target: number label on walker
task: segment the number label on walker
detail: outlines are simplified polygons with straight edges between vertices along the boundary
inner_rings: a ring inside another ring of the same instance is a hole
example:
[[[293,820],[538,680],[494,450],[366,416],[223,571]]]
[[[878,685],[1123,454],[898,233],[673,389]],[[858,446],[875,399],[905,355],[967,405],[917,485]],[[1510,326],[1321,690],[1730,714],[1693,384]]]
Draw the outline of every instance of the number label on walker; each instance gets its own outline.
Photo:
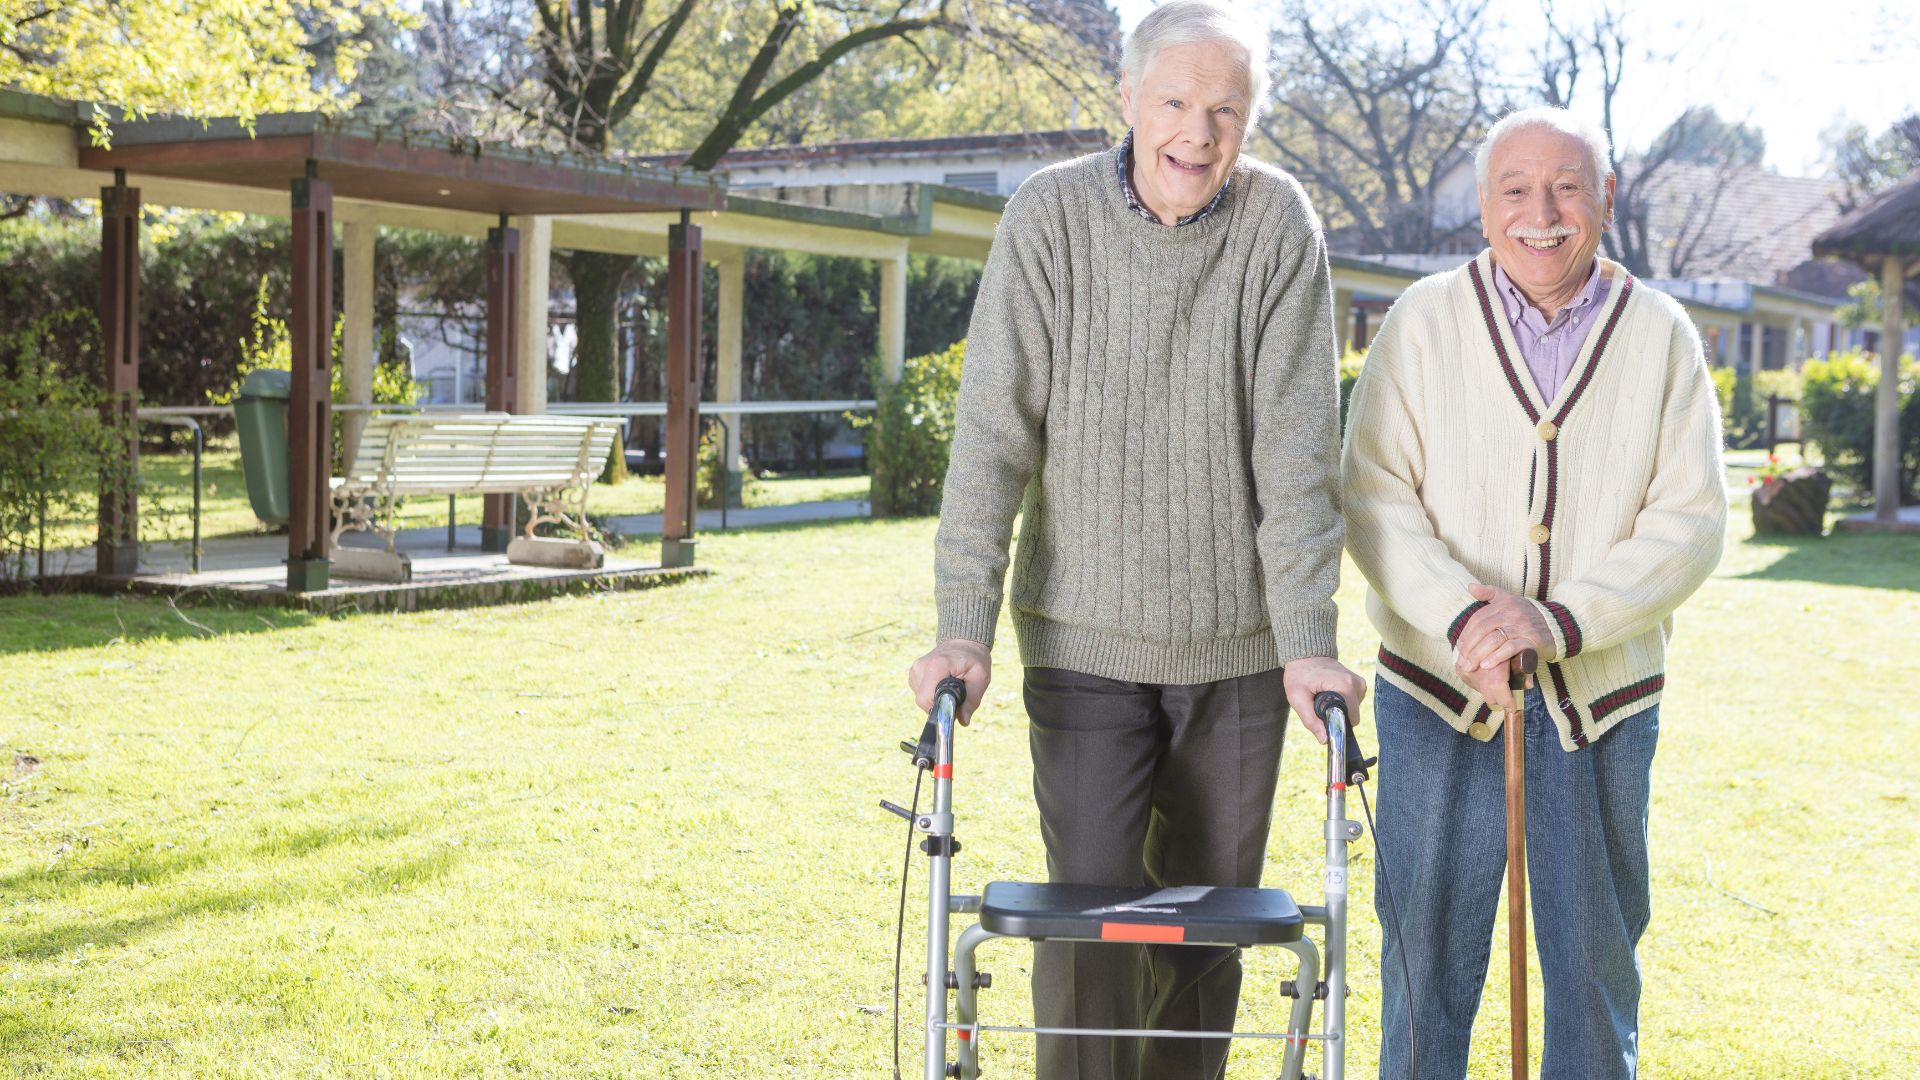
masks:
[[[1347,875],[1346,868],[1329,866],[1326,870],[1325,881],[1326,887],[1325,891],[1330,896],[1343,896],[1347,894]]]

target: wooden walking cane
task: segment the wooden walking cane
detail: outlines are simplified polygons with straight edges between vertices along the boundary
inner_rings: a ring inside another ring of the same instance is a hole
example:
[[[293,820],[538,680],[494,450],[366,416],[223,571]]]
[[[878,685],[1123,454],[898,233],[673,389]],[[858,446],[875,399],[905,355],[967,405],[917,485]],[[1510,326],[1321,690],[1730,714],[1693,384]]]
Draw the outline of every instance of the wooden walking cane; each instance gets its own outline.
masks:
[[[1510,1002],[1512,1060],[1511,1071],[1512,1080],[1528,1080],[1526,876],[1524,692],[1531,687],[1538,660],[1537,653],[1528,648],[1510,662],[1509,683],[1517,708],[1506,710],[1503,721],[1508,871]]]

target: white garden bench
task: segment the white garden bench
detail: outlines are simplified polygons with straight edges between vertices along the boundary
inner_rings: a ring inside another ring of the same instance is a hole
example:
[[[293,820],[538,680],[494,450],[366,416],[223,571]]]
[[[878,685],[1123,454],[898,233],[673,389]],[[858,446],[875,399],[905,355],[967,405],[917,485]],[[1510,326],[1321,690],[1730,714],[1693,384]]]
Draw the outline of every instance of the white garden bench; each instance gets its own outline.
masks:
[[[410,560],[395,550],[394,514],[401,499],[411,495],[517,495],[526,502],[531,513],[523,535],[511,539],[506,554],[511,563],[595,570],[604,564],[604,550],[591,539],[586,518],[586,497],[620,434],[620,420],[602,417],[481,413],[456,415],[384,414],[370,417],[359,438],[348,476],[332,478],[332,566],[339,575],[390,581],[411,580]],[[385,539],[385,550],[341,545],[341,535],[350,531],[370,532]],[[535,537],[535,527],[549,522],[569,529],[577,539]]]

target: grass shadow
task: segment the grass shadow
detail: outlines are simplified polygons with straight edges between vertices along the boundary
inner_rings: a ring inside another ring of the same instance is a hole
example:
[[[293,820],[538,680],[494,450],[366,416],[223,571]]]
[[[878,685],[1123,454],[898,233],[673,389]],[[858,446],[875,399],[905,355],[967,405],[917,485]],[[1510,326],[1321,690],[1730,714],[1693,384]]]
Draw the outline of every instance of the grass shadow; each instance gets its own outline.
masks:
[[[250,910],[265,905],[322,900],[353,894],[382,895],[431,883],[450,872],[462,856],[461,850],[441,845],[418,855],[354,860],[318,875],[308,861],[335,846],[372,840],[390,842],[403,838],[411,830],[399,824],[384,824],[370,829],[351,822],[336,827],[319,827],[268,839],[234,856],[254,864],[270,860],[276,865],[255,884],[242,888],[202,888],[182,879],[223,854],[202,850],[177,853],[146,850],[115,862],[80,868],[32,871],[9,878],[0,888],[16,895],[51,884],[51,898],[80,891],[73,899],[83,908],[98,887],[145,888],[175,899],[135,912],[32,926],[0,924],[0,951],[24,961],[48,960],[82,948],[112,948],[198,915]]]
[[[22,594],[0,597],[0,656],[138,644],[154,641],[218,638],[230,635],[269,632],[309,625],[319,617],[307,612],[265,607],[230,607],[196,603],[188,612],[162,598],[93,595],[84,593]]]
[[[1920,537],[1891,534],[1857,533],[1835,533],[1820,537],[1757,537],[1746,542],[1751,549],[1780,549],[1781,555],[1764,567],[1738,576],[1744,580],[1791,581],[1915,592],[1920,590]]]

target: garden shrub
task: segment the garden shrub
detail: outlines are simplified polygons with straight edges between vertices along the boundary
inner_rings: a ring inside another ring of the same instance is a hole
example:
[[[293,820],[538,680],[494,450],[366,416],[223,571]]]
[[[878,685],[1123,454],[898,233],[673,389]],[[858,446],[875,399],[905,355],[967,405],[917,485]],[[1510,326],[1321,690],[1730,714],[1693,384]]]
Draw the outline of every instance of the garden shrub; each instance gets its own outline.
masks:
[[[1340,425],[1341,430],[1344,434],[1353,388],[1364,366],[1366,355],[1364,350],[1350,350],[1340,358],[1338,366]]]
[[[899,383],[891,383],[875,371],[877,409],[871,417],[851,418],[857,427],[867,428],[866,453],[871,473],[871,502],[874,516],[918,516],[938,513],[949,456],[965,346],[964,339],[943,351],[907,359]]]
[[[1825,360],[1811,360],[1804,366],[1801,405],[1804,436],[1818,446],[1827,470],[1862,494],[1872,491],[1874,411],[1880,364],[1874,355],[1852,350]],[[1920,381],[1920,365],[1910,356],[1903,359],[1901,383],[1902,483],[1903,499],[1910,499],[1914,489],[1914,474],[1920,467],[1920,394],[1915,393],[1915,384]]]
[[[1804,388],[1804,374],[1799,370],[1784,369],[1763,371],[1755,377],[1754,390],[1761,402],[1773,397],[1796,402],[1801,401]]]
[[[1723,429],[1727,429],[1730,421],[1731,406],[1736,380],[1734,370],[1730,367],[1711,367],[1710,374],[1714,387],[1723,424]],[[1734,441],[1732,430],[1724,430],[1725,439],[1730,444]]]
[[[270,316],[271,291],[269,281],[263,277],[257,291],[251,334],[241,342],[233,382],[223,390],[208,391],[209,400],[216,404],[230,404],[238,397],[242,383],[251,372],[262,369],[292,370],[290,332],[285,321]],[[371,399],[374,404],[415,404],[426,388],[412,378],[402,363],[375,362],[372,374]],[[335,318],[331,342],[330,397],[334,405],[347,404],[342,357],[343,318]],[[336,413],[332,427],[332,470],[337,474],[344,472],[344,420],[347,414]]]
[[[90,516],[96,512],[102,483],[121,491],[136,480],[120,462],[126,433],[100,415],[101,392],[93,380],[61,372],[48,351],[52,343],[94,332],[93,313],[80,308],[43,317],[5,342],[13,363],[0,370],[0,580],[17,580],[37,571],[37,561],[29,556],[42,550],[41,530],[45,522]]]

